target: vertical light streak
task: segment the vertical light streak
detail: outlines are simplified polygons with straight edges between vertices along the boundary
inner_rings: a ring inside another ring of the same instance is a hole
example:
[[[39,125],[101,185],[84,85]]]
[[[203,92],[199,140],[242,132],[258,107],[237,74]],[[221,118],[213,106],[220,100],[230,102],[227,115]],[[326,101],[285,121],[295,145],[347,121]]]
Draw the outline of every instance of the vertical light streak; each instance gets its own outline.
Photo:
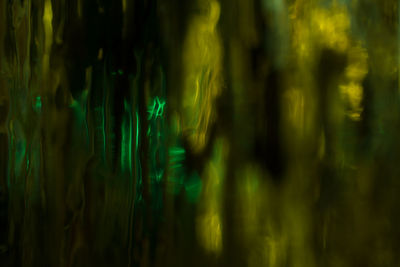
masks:
[[[208,10],[200,15],[194,16],[189,25],[188,30],[184,44],[183,59],[183,64],[185,72],[184,77],[184,84],[183,101],[182,105],[183,111],[182,121],[183,131],[188,134],[190,143],[195,152],[200,152],[204,147],[208,138],[209,130],[210,125],[214,119],[215,114],[214,102],[221,90],[221,75],[222,47],[220,37],[216,28],[220,14],[220,6],[218,1],[212,0],[199,0],[198,4]]]
[[[199,213],[196,226],[197,234],[200,243],[206,251],[216,254],[220,254],[223,246],[222,241],[222,220],[221,216],[222,192],[225,174],[225,163],[227,152],[227,142],[223,139],[218,139],[215,144],[212,158],[208,164],[202,176],[204,180],[204,186],[201,194],[202,194],[200,202],[200,210],[203,210]]]
[[[53,40],[53,33],[52,22],[53,16],[52,5],[51,0],[45,0],[44,11],[43,19],[45,34],[45,47],[43,55],[43,77],[48,77],[51,48]]]
[[[124,172],[127,168],[131,177],[132,173],[132,118],[130,106],[126,101],[124,101],[125,115],[122,122],[121,129],[121,167]]]

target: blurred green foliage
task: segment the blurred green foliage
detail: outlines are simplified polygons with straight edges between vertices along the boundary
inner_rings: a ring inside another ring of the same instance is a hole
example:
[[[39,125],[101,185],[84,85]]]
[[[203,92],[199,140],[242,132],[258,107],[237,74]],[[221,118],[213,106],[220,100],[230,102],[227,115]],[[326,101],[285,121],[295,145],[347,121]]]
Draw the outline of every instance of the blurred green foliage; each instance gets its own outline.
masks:
[[[400,171],[397,161],[400,157],[400,126],[399,55],[400,35],[398,1],[390,0],[121,0],[3,0],[0,6],[0,266],[271,266],[399,266],[399,239]]]

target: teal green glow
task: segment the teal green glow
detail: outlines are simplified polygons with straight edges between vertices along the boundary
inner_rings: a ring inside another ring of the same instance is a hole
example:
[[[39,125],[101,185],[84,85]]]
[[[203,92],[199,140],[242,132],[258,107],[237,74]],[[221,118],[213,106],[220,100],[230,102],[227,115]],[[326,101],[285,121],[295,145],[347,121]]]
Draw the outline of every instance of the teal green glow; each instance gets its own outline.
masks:
[[[185,153],[186,153],[185,149],[179,146],[170,147],[168,152],[169,158],[169,165],[170,175],[169,180],[171,184],[170,191],[172,193],[175,195],[180,193],[181,192],[185,177],[183,165],[183,162],[185,158]]]
[[[136,139],[135,148],[136,172],[136,182],[137,186],[136,190],[137,194],[137,200],[141,201],[140,200],[142,199],[140,187],[142,183],[142,174],[140,158],[139,154],[139,150],[140,130],[140,120],[138,112],[136,110]]]
[[[183,154],[185,153],[185,149],[184,149],[180,147],[172,147],[171,149],[170,147],[169,154],[172,155],[178,155]]]
[[[162,179],[164,172],[165,171],[161,170],[157,172],[156,173],[155,177],[157,182],[160,182]]]
[[[36,112],[40,112],[42,107],[42,103],[41,98],[40,96],[37,96],[35,100],[35,110]]]
[[[138,112],[136,112],[136,145],[135,149],[136,147],[136,151],[138,154],[139,142],[139,132],[140,128],[139,123],[140,123],[139,116]]]
[[[132,122],[130,119],[129,134],[130,132],[129,137],[129,149],[128,153],[129,165],[130,174],[132,174]]]
[[[84,126],[85,130],[86,141],[86,145],[89,145],[89,128],[87,118],[87,104],[88,90],[84,90],[81,95],[77,100],[73,100],[69,107],[73,110],[77,120],[76,121],[76,127],[81,128]],[[96,112],[100,110],[101,109],[95,109]]]
[[[170,167],[171,169],[180,168],[184,165],[181,164],[175,164]]]
[[[157,97],[154,98],[152,106],[148,109],[149,115],[148,120],[152,119],[154,115],[155,120],[156,119],[162,116],[164,111],[164,107],[166,103],[164,100],[161,100]]]
[[[170,163],[175,163],[183,161],[185,158],[185,150],[183,148],[179,147],[173,147],[169,149]]]
[[[118,72],[119,75],[123,75],[123,72],[120,68],[117,72],[113,71],[112,73],[111,71],[111,75],[115,76],[115,74],[116,76]]]
[[[129,169],[129,173],[132,174],[132,118],[129,104],[125,101],[124,100],[124,105],[125,111],[127,114],[127,116],[124,116],[121,127],[121,167],[124,172],[128,167]],[[127,125],[127,118],[129,118],[129,125]]]
[[[153,116],[155,112],[156,105],[156,101],[153,101],[153,103],[152,107],[148,110],[149,114],[149,115],[148,119],[150,120]]]
[[[162,116],[164,109],[164,107],[166,103],[165,101],[161,101],[160,103],[160,99],[159,101],[158,96],[156,99],[158,103],[157,113],[156,114],[156,118],[160,116]]]
[[[129,167],[130,174],[132,175],[132,120],[131,109],[127,110],[129,115],[129,149],[128,153]],[[127,108],[128,106],[129,105],[124,106]]]
[[[29,169],[30,163],[29,158],[27,158],[26,171],[30,170]]]

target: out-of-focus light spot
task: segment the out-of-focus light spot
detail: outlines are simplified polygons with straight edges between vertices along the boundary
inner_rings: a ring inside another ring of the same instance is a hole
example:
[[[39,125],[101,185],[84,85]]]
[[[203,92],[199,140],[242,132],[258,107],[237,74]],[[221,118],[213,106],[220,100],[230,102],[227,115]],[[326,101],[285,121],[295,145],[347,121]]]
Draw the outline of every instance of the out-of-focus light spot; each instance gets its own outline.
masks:
[[[26,166],[26,170],[28,173],[30,165],[30,161],[27,155]]]
[[[38,96],[35,98],[34,105],[34,109],[36,112],[40,112],[42,107],[42,103],[41,98],[42,97]]]
[[[367,74],[367,70],[364,67],[357,64],[350,64],[346,69],[346,75],[349,79],[356,80],[361,80]]]
[[[361,85],[353,82],[349,83],[351,84],[340,86],[341,93],[347,97],[351,105],[352,109],[356,109],[360,108],[360,104],[363,96],[363,91]]]
[[[98,60],[102,60],[103,58],[103,50],[101,47],[98,52]]]
[[[346,69],[346,76],[350,79],[354,81],[361,81],[366,75],[368,71],[367,60],[368,62],[368,55],[365,49],[359,45],[352,47],[348,52],[349,64]]]

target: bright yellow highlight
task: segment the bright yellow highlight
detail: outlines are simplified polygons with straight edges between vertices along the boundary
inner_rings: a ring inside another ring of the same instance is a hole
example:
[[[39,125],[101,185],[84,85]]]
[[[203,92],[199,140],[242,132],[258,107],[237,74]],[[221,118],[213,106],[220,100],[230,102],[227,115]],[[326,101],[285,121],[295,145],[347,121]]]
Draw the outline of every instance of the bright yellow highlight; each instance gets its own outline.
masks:
[[[188,32],[184,43],[183,62],[184,75],[185,79],[184,81],[183,104],[182,102],[183,113],[182,124],[183,130],[188,136],[194,152],[199,152],[203,149],[208,138],[209,127],[215,115],[214,106],[215,99],[219,95],[221,86],[221,64],[222,50],[220,38],[216,28],[220,13],[220,6],[218,2],[213,0],[199,0],[199,5],[208,7],[208,10],[203,14],[194,16],[188,27]]]
[[[47,0],[45,1],[44,10],[43,21],[45,33],[45,50],[43,56],[43,77],[47,77],[49,70],[49,61],[51,49],[51,47],[53,40],[53,33],[52,22],[53,16],[51,0]]]
[[[204,189],[202,193],[202,198],[200,202],[200,210],[197,222],[197,235],[200,243],[204,248],[206,250],[213,253],[220,253],[222,249],[222,229],[221,214],[222,206],[221,208],[222,201],[221,196],[223,184],[223,180],[225,173],[225,169],[224,164],[227,153],[226,142],[222,140],[218,140],[214,148],[214,154],[212,159],[208,164],[203,175],[204,183]]]
[[[309,58],[315,53],[315,49],[319,49],[321,47],[326,47],[343,53],[349,46],[350,41],[348,33],[350,25],[350,20],[347,10],[344,8],[334,6],[329,9],[325,9],[318,7],[308,7],[303,4],[295,3],[289,8],[292,21],[293,31],[293,48],[301,58]],[[301,11],[300,6],[302,6],[305,10]],[[301,17],[298,13],[302,13]]]
[[[340,88],[342,95],[346,98],[350,105],[351,110],[349,114],[348,115],[354,120],[359,120],[360,118],[360,113],[362,112],[361,103],[363,96],[363,90],[360,84],[352,82],[350,84],[346,85],[340,86]]]
[[[340,91],[342,96],[349,105],[349,110],[346,114],[353,120],[360,120],[361,116],[361,113],[363,109],[361,105],[363,97],[363,89],[361,84],[368,71],[367,68],[367,64],[368,56],[364,48],[360,46],[353,46],[348,52],[349,64],[346,69],[346,77],[348,81],[346,84],[340,86]]]
[[[328,48],[347,55],[348,61],[344,74],[340,79],[343,80],[338,88],[344,104],[345,114],[352,120],[360,120],[362,111],[363,88],[361,84],[368,71],[367,63],[368,59],[368,55],[363,47],[350,37],[350,17],[346,8],[335,3],[330,8],[323,8],[315,4],[310,3],[306,4],[306,1],[298,0],[290,8],[290,17],[292,21],[293,29],[293,47],[305,73],[300,73],[304,79],[310,78],[313,71],[312,67],[306,70],[308,66],[312,66],[316,64],[315,52]],[[289,119],[293,125],[302,125],[302,120],[300,115],[296,116],[300,107],[303,100],[299,100],[294,90],[289,90],[287,93],[288,102],[291,106],[289,113]],[[302,91],[306,93],[306,89],[299,87],[300,96]]]
[[[348,46],[348,42],[349,42],[347,33],[350,25],[349,17],[345,9],[334,8],[329,10],[321,9],[315,9],[312,14],[311,20],[312,26],[315,26],[316,40],[320,41],[324,45],[332,49],[336,49],[340,51],[344,51]]]
[[[352,47],[349,51],[349,64],[347,68],[346,69],[346,75],[348,78],[358,82],[362,81],[368,72],[367,67],[368,56],[365,50],[365,49],[360,46],[354,46],[356,47]]]
[[[220,253],[222,248],[222,238],[221,225],[220,216],[215,212],[213,213],[209,213],[199,220],[199,226],[198,231],[202,233],[199,237],[200,241],[206,250],[211,252]]]

